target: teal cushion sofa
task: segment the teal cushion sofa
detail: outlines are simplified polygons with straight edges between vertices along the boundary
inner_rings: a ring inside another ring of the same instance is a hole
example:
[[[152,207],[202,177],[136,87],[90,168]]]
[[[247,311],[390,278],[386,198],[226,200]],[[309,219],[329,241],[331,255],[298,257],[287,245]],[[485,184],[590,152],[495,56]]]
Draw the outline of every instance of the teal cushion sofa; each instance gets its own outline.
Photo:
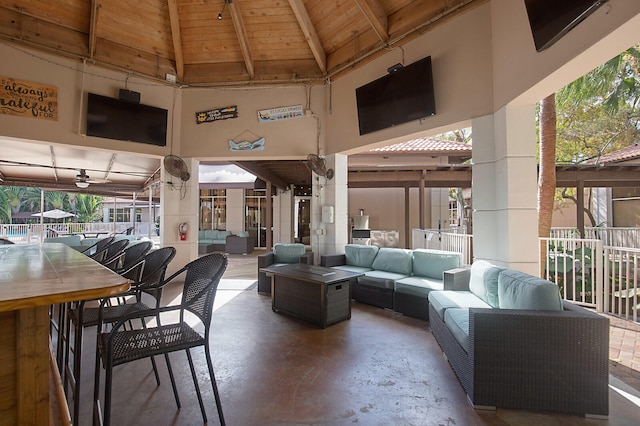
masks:
[[[388,309],[392,309],[405,315],[426,320],[428,319],[428,295],[430,291],[443,289],[444,271],[461,267],[463,259],[461,254],[447,251],[424,249],[379,248],[375,246],[355,244],[346,244],[345,253],[321,256],[321,265],[338,269],[364,273],[352,286],[352,298],[357,301]]]
[[[466,275],[463,286],[456,289],[450,289],[445,279],[445,289],[429,292],[430,328],[471,402],[477,408],[501,408],[549,411],[604,417],[608,416],[609,319],[587,309],[562,300],[556,284],[534,276],[479,260],[468,269],[460,270],[459,275]]]
[[[231,231],[221,230],[198,230],[198,245],[213,245],[213,250],[218,251],[225,251],[226,241],[227,236],[233,235]]]

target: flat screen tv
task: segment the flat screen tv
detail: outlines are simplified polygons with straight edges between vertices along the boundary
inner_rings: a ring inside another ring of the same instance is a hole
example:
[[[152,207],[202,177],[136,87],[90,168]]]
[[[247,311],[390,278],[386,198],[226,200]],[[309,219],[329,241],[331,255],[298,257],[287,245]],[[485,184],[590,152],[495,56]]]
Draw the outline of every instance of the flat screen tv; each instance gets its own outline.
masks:
[[[436,113],[434,96],[431,58],[430,56],[391,72],[389,74],[356,89],[357,109],[360,135],[366,134],[430,116]]]
[[[129,102],[114,98],[88,93],[87,110],[87,135],[117,140],[131,141],[161,146],[166,146],[168,111],[164,109],[147,105]]]
[[[557,41],[608,0],[525,0],[525,4],[536,49],[539,52],[549,47]]]

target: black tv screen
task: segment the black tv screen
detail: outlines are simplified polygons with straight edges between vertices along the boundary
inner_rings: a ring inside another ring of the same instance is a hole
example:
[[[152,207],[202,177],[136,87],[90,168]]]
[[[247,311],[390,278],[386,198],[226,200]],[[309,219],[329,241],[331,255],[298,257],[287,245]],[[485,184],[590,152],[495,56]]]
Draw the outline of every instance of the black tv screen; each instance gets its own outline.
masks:
[[[366,134],[433,115],[436,113],[434,96],[431,57],[429,56],[382,77],[356,89],[356,94],[360,136]]]
[[[539,52],[547,48],[556,42],[578,24],[608,0],[525,0],[525,4],[536,49]]]
[[[168,113],[166,109],[121,100],[90,93],[88,93],[86,131],[87,135],[117,140],[140,142],[160,146],[166,146],[167,125]]]

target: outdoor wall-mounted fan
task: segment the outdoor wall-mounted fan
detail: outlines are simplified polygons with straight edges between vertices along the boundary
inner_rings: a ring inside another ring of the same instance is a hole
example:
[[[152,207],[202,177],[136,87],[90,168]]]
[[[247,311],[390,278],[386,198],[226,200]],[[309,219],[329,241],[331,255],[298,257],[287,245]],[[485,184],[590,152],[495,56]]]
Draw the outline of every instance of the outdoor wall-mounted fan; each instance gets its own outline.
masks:
[[[177,156],[171,155],[165,156],[163,161],[166,171],[171,175],[179,178],[183,181],[187,181],[191,178],[186,164],[183,159]]]
[[[109,181],[105,179],[100,180],[90,179],[89,175],[87,175],[86,170],[87,169],[80,169],[79,172],[80,172],[76,177],[75,185],[79,188],[88,188],[90,184],[95,183],[105,183]]]
[[[327,168],[325,159],[315,154],[309,154],[307,157],[307,165],[310,170],[320,176],[324,177],[329,180],[333,179],[334,174],[334,170],[330,168]]]

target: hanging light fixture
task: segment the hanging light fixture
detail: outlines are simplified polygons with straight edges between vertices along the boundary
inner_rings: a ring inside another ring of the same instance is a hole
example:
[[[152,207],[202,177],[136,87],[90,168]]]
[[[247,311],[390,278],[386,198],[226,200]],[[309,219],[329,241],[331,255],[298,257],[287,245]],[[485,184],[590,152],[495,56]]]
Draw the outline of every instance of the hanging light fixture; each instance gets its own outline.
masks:
[[[223,13],[226,5],[232,3],[232,0],[224,0],[223,6],[220,12],[217,17],[218,20],[222,20],[223,18]]]

